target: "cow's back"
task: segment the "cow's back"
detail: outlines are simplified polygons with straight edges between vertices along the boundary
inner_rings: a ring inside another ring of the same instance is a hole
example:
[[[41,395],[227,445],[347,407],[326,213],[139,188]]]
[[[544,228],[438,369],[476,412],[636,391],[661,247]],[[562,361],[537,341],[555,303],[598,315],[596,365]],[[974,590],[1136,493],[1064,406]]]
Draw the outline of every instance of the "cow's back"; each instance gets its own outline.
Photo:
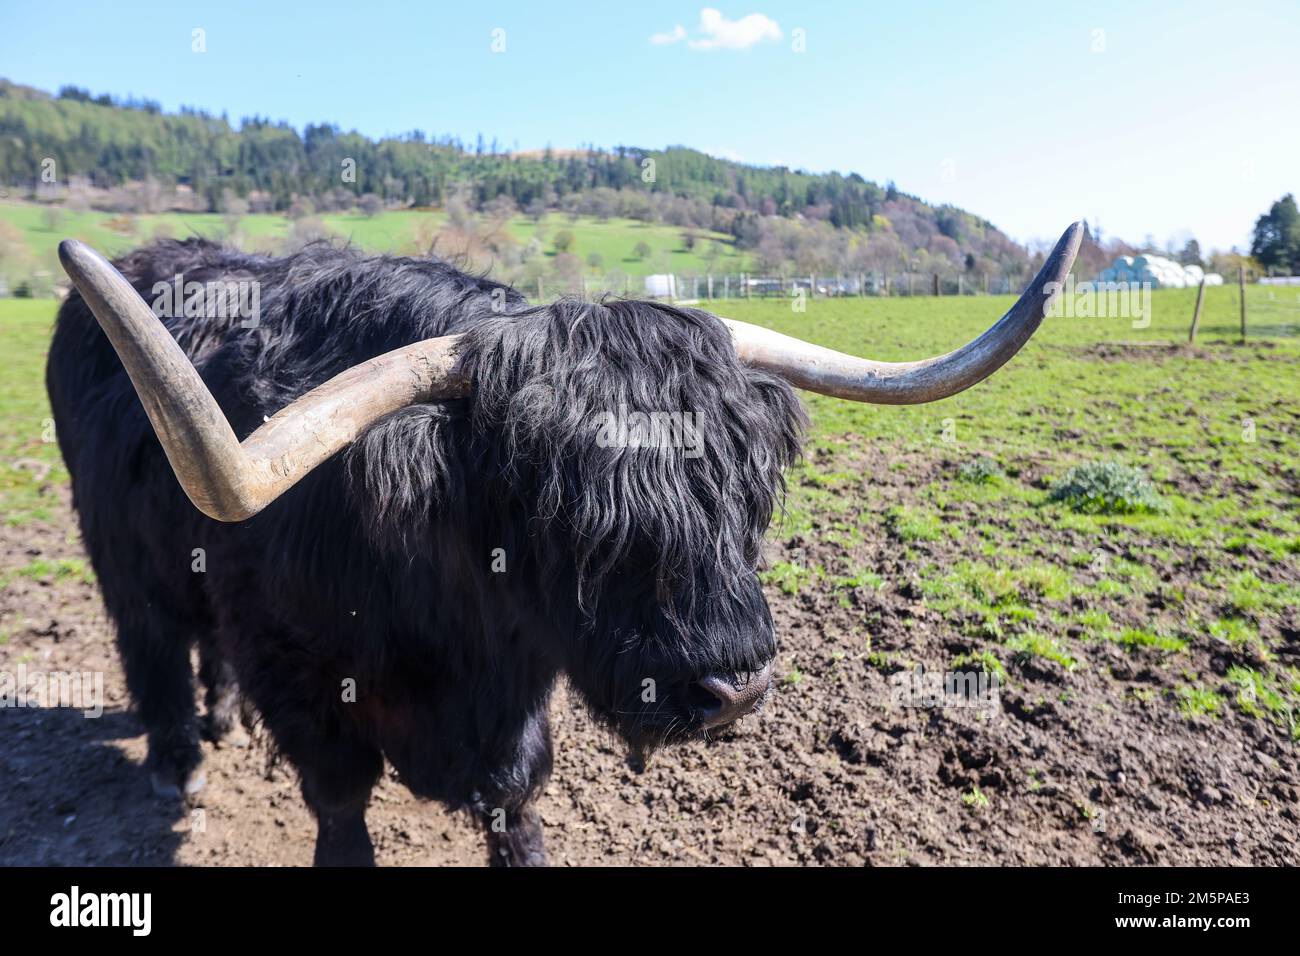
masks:
[[[114,261],[116,265],[185,351],[241,440],[295,398],[349,367],[411,342],[460,330],[475,320],[524,303],[517,293],[433,259],[366,257],[354,250],[318,243],[285,257],[249,255],[201,239],[156,242]],[[345,546],[305,532],[342,519],[337,535],[355,549],[344,478],[336,458],[261,515],[238,526],[224,525],[202,515],[184,496],[122,364],[81,296],[75,290],[61,306],[47,364],[47,384],[61,450],[72,478],[73,498],[85,541],[112,613],[121,603],[165,601],[201,605],[222,571],[197,576],[191,569],[196,549],[219,554],[265,581],[273,575],[256,569],[271,548],[282,565],[329,566],[316,551],[340,551]],[[204,287],[243,289],[253,314],[210,315],[186,306],[186,289]]]

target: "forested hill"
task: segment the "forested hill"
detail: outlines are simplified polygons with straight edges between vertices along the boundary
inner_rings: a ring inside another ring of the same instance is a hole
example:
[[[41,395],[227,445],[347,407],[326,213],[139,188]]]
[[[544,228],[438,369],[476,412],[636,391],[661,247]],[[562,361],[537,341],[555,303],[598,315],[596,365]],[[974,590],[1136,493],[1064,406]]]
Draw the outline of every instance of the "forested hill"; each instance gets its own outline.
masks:
[[[612,215],[652,218],[717,229],[756,242],[762,227],[756,220],[779,217],[816,222],[862,234],[888,232],[902,250],[926,249],[967,270],[994,263],[1004,268],[1024,262],[1024,252],[986,221],[951,206],[936,207],[855,174],[811,174],[779,167],[757,167],[715,158],[685,147],[588,149],[512,154],[480,141],[472,146],[450,138],[434,138],[419,130],[397,138],[373,140],[330,124],[309,125],[300,132],[288,123],[250,117],[233,126],[226,117],[187,108],[171,115],[149,100],[119,100],[67,86],[55,95],[0,79],[0,184],[37,189],[44,159],[53,159],[61,182],[80,177],[99,190],[142,181],[185,187],[196,203],[217,212],[226,196],[255,197],[266,210],[288,210],[298,197],[376,196],[390,206],[443,206],[454,193],[477,208],[505,195],[523,211],[588,205],[603,196]]]

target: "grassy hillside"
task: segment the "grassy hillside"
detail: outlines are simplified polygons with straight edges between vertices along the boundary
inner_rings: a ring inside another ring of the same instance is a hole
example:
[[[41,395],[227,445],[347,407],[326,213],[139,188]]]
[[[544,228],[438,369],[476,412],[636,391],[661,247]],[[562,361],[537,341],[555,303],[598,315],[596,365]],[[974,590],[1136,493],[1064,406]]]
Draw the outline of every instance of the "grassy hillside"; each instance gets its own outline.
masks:
[[[763,210],[789,217],[820,208],[837,227],[863,228],[890,205],[890,215],[913,215],[956,239],[973,239],[992,228],[989,223],[952,207],[935,207],[854,174],[814,174],[782,167],[758,167],[713,157],[681,145],[655,150],[627,146],[514,155],[480,142],[473,149],[450,137],[428,137],[421,131],[375,141],[331,124],[308,125],[301,132],[286,123],[248,117],[235,128],[225,118],[191,110],[167,115],[152,101],[122,102],[68,86],[55,95],[0,79],[0,136],[8,145],[0,157],[0,185],[33,184],[44,159],[53,159],[64,177],[89,177],[101,188],[151,178],[166,184],[185,183],[215,211],[225,189],[243,196],[259,191],[273,198],[275,210],[288,210],[294,196],[321,196],[339,187],[342,164],[351,160],[356,175],[354,196],[372,193],[418,206],[443,205],[457,186],[470,186],[478,203],[507,195],[522,209],[539,202],[554,209],[562,198],[602,189],[641,196],[642,202],[677,197],[726,211]],[[701,227],[712,219],[692,219]]]
[[[520,216],[509,221],[509,232],[523,245],[540,233],[542,249],[552,255],[555,236],[565,230],[574,234],[573,254],[585,263],[591,252],[602,256],[602,271],[616,269],[635,277],[659,272],[704,273],[710,269],[705,255],[713,242],[721,248],[713,271],[738,273],[750,269],[749,257],[734,248],[732,236],[693,229],[698,238],[693,250],[684,249],[681,228],[622,219],[599,220],[583,217],[575,220],[561,214],[548,214],[539,221]],[[35,203],[0,202],[0,221],[17,228],[35,264],[49,271],[56,268],[56,244],[67,237],[79,238],[109,255],[124,252],[160,234],[180,238],[196,235],[219,239],[225,236],[228,228],[221,214],[167,213],[126,217],[95,211],[76,212],[61,206],[53,209]],[[322,214],[318,218],[331,233],[372,252],[411,253],[419,249],[420,238],[430,236],[447,221],[442,212],[386,211],[371,217],[355,213]],[[292,222],[281,214],[250,214],[238,219],[239,242],[249,248],[275,249],[288,238]],[[652,251],[641,259],[633,252],[643,241]],[[460,250],[438,246],[443,255],[456,255]]]

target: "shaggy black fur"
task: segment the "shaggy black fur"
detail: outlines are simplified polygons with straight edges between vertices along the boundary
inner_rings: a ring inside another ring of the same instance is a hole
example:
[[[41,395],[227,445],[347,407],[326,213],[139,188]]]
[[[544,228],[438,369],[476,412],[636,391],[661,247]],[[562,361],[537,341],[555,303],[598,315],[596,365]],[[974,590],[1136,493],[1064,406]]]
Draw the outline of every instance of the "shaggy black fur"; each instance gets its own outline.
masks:
[[[241,438],[290,401],[348,367],[409,342],[454,332],[467,333],[462,355],[476,386],[470,399],[410,407],[386,418],[253,519],[231,526],[208,520],[185,500],[117,357],[78,295],[61,307],[46,380],[85,540],[114,620],[130,688],[149,732],[151,766],[161,786],[183,788],[200,762],[189,652],[199,642],[216,734],[229,728],[231,671],[280,747],[300,771],[304,796],[319,820],[318,863],[371,861],[363,809],[386,756],[415,793],[480,813],[495,863],[542,862],[541,831],[529,805],[552,765],[547,705],[557,675],[565,673],[594,712],[638,750],[699,733],[690,687],[702,675],[759,671],[776,653],[771,620],[755,574],[762,537],[783,492],[782,471],[797,456],[804,413],[787,384],[739,363],[724,326],[709,314],[655,303],[566,301],[533,309],[514,291],[434,260],[374,258],[317,244],[285,259],[252,256],[193,240],[156,243],[116,262],[148,302],[156,282],[256,279],[262,296],[259,327],[203,318],[166,319]],[[704,449],[604,447],[595,440],[595,419],[620,410],[696,412]],[[192,570],[201,547],[207,570]]]

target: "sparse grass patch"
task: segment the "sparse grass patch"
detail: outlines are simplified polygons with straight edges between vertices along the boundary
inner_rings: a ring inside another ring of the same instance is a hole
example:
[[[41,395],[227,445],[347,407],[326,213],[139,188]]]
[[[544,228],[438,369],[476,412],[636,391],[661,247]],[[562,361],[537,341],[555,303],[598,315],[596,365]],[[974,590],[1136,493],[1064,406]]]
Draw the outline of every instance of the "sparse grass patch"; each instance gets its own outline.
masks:
[[[1254,626],[1240,618],[1221,618],[1210,621],[1204,625],[1206,632],[1213,638],[1238,647],[1244,647],[1258,642],[1258,633]]]
[[[1074,622],[1085,631],[1085,636],[1089,638],[1098,638],[1106,636],[1113,628],[1113,622],[1109,614],[1105,611],[1093,608],[1083,611],[1073,617]]]
[[[1227,671],[1227,680],[1237,688],[1234,701],[1239,710],[1248,715],[1257,718],[1268,718],[1289,730],[1294,737],[1300,731],[1300,723],[1297,719],[1297,701],[1288,698],[1276,679],[1270,675],[1256,670],[1234,665]]]
[[[774,585],[787,595],[796,595],[804,585],[824,575],[822,568],[808,568],[792,562],[782,561],[773,563],[771,567],[760,573],[760,579],[763,583]]]
[[[892,535],[904,542],[931,541],[937,540],[943,535],[944,529],[939,517],[929,512],[925,512],[899,505],[891,508],[886,512],[885,519],[886,527]]]
[[[1061,567],[1043,564],[1033,564],[1013,571],[1013,578],[1028,592],[1050,600],[1065,600],[1074,592],[1074,583],[1070,574]]]
[[[987,650],[965,652],[957,655],[952,658],[949,666],[951,671],[960,672],[975,669],[984,673],[996,675],[1000,679],[1004,679],[1007,675],[1004,665],[993,653]]]
[[[854,589],[860,587],[866,587],[876,590],[883,588],[887,582],[883,576],[875,572],[861,568],[856,568],[851,570],[849,574],[835,577],[831,579],[832,586],[838,589]]]
[[[1218,694],[1207,688],[1188,685],[1178,687],[1177,695],[1180,712],[1187,717],[1209,716],[1218,717],[1222,705],[1222,701]]]
[[[47,583],[53,583],[69,579],[76,579],[88,583],[93,583],[95,579],[93,571],[82,558],[64,558],[52,559],[36,558],[24,566],[16,569],[0,578],[0,588],[6,587],[14,578],[22,577]]]
[[[1030,632],[1013,637],[1005,642],[1005,646],[1016,654],[1018,660],[1023,663],[1033,658],[1040,658],[1052,661],[1060,665],[1068,672],[1078,666],[1078,661],[1067,653],[1056,640],[1040,633]]]
[[[868,666],[882,674],[889,675],[902,670],[904,665],[894,659],[893,655],[884,651],[870,651],[865,659]]]
[[[1125,628],[1112,638],[1118,643],[1129,650],[1149,648],[1171,653],[1179,652],[1186,649],[1188,643],[1180,638],[1139,628]]]

